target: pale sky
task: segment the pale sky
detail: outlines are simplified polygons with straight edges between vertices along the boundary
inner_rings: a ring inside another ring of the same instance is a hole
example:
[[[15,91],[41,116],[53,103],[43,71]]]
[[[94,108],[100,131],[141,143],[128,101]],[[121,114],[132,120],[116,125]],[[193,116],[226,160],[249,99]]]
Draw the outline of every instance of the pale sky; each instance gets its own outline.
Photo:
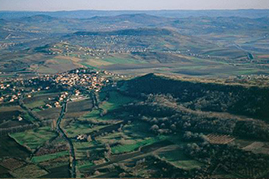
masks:
[[[0,0],[0,10],[32,11],[48,11],[71,10],[173,10],[185,10],[224,9],[269,9],[269,0]]]

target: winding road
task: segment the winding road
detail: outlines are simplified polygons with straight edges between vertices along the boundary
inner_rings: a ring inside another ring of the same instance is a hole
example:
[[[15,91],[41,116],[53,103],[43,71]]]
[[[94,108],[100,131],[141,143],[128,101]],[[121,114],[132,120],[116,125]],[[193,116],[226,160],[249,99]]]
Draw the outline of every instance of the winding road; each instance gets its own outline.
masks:
[[[71,176],[72,178],[76,178],[76,158],[73,144],[71,140],[71,139],[68,138],[64,131],[61,127],[61,123],[64,116],[66,112],[67,108],[67,102],[65,101],[62,107],[62,108],[60,116],[57,121],[57,132],[62,136],[63,136],[68,143],[70,148],[70,157],[72,158],[71,169]]]

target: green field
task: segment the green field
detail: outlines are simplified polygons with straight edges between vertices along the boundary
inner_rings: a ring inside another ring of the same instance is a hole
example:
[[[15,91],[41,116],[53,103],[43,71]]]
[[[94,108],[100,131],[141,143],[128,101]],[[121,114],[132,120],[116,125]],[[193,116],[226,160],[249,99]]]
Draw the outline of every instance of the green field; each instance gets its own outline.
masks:
[[[185,170],[190,170],[198,168],[199,168],[204,165],[203,164],[185,155],[183,150],[178,147],[180,146],[177,145],[172,146],[166,147],[157,152],[157,155],[163,160],[165,160],[179,168],[181,168]]]
[[[114,154],[118,154],[122,153],[131,152],[137,150],[139,147],[149,145],[159,141],[159,139],[157,138],[146,138],[143,140],[132,140],[133,144],[122,144],[111,148],[112,153]]]
[[[101,104],[100,108],[104,109],[105,110],[110,111],[114,110],[118,108],[124,104],[127,104],[134,101],[134,99],[129,97],[124,96],[117,92],[111,92],[109,93],[109,97],[108,101],[105,102]]]
[[[104,148],[105,147],[98,144],[95,142],[84,142],[73,140],[72,139],[75,150],[76,158],[78,162],[78,163],[77,167],[84,166],[84,168],[89,165],[92,165],[93,159],[90,160],[89,157],[91,157],[100,151],[102,151]],[[86,154],[88,153],[89,155]]]
[[[135,99],[130,97],[124,96],[121,94],[115,91],[111,91],[110,93],[109,91],[109,96],[107,101],[104,101],[99,104],[99,109],[95,109],[93,110],[89,113],[84,115],[81,119],[81,120],[89,118],[99,119],[102,120],[106,120],[113,119],[113,117],[109,115],[109,112],[111,112],[114,110],[119,109],[122,105],[130,103],[135,101]],[[101,117],[101,115],[102,111],[106,111],[107,115]]]
[[[89,162],[80,162],[77,166],[79,170],[87,169],[88,168],[94,165],[92,162],[88,161]]]
[[[42,127],[37,129],[29,130],[24,132],[12,134],[9,135],[14,139],[21,145],[26,147],[30,150],[33,151],[44,144],[44,143],[57,136],[57,134],[53,131],[52,131],[50,127]]]
[[[149,132],[149,127],[147,124],[136,122],[132,123],[134,124],[129,124],[124,126],[121,132],[114,132],[104,136],[99,136],[95,139],[99,142],[103,144],[111,144],[111,145],[119,143],[118,145],[111,147],[111,150],[113,154],[118,154],[123,153],[132,152],[136,150],[140,147],[150,145],[157,142],[164,140],[168,137],[164,136],[156,136]]]
[[[87,124],[89,125],[85,124],[82,124],[78,122],[76,122],[69,124],[70,125],[64,127],[64,129],[66,132],[68,137],[71,138],[76,137],[81,134],[87,134],[98,130],[107,126],[103,125],[105,126],[94,126]]]
[[[69,152],[67,151],[62,151],[64,152],[60,152],[52,154],[45,155],[39,156],[34,156],[31,160],[32,162],[37,163],[38,163],[50,160],[61,157],[66,156],[70,155],[69,154]]]

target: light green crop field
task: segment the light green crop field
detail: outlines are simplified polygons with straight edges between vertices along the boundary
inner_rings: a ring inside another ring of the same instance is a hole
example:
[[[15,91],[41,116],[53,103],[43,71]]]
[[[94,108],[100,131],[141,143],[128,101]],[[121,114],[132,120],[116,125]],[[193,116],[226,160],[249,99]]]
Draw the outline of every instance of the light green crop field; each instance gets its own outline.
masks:
[[[85,134],[93,132],[105,127],[107,126],[103,125],[105,126],[90,126],[86,124],[72,123],[72,124],[65,127],[64,128],[65,132],[66,131],[68,137],[71,138],[75,137],[81,134]]]
[[[89,162],[85,161],[86,162],[82,161],[84,162],[79,162],[77,165],[78,169],[81,170],[86,169],[94,165],[92,162],[88,161]]]
[[[185,155],[183,150],[179,148],[180,147],[175,145],[173,146],[169,146],[164,148],[157,152],[155,153],[163,160],[165,160],[170,163],[174,165],[179,168],[181,168],[185,170],[190,170],[199,168],[204,165],[204,164],[195,160]]]
[[[41,127],[41,128],[30,130],[24,132],[18,133],[10,134],[11,137],[16,140],[19,144],[24,146],[30,150],[33,151],[44,144],[44,143],[57,136],[56,132],[52,131],[50,127]]]
[[[95,109],[90,112],[91,113],[86,114],[82,117],[82,121],[84,119],[91,118],[103,120],[111,119],[109,115],[106,115],[102,117],[100,116],[101,112],[101,108],[103,110],[107,110],[105,111],[110,112],[119,108],[123,105],[132,102],[136,101],[135,100],[135,99],[130,97],[124,96],[119,93],[115,91],[111,91],[113,92],[109,92],[109,98],[107,101],[103,101],[99,106],[100,109]]]
[[[37,163],[38,163],[54,159],[65,156],[69,155],[69,152],[67,151],[61,151],[63,152],[59,152],[51,154],[39,156],[34,156],[31,160],[32,162]]]
[[[108,101],[103,103],[101,106],[101,108],[106,110],[111,111],[118,108],[123,105],[126,104],[127,104],[134,101],[134,99],[133,98],[124,96],[117,92],[114,91],[109,93],[109,99]]]
[[[152,135],[148,130],[149,128],[148,124],[143,126],[143,123],[140,123],[136,122],[136,123],[128,125],[127,125],[119,132],[114,132],[108,135],[102,136],[98,136],[95,140],[105,145],[106,144],[118,144],[115,146],[111,147],[111,150],[113,154],[117,154],[129,152],[132,152],[136,150],[140,147],[152,144],[166,139],[166,136],[156,136]],[[139,130],[137,129],[140,128]]]
[[[111,148],[112,153],[114,154],[118,154],[127,152],[131,152],[137,150],[139,147],[149,145],[159,141],[161,141],[157,138],[146,138],[143,140],[132,140],[133,144],[122,144]]]

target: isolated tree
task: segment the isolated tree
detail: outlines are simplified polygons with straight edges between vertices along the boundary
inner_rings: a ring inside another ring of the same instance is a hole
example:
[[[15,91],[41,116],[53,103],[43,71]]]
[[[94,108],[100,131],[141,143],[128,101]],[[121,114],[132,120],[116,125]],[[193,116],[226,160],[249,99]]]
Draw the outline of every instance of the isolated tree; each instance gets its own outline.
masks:
[[[90,135],[87,137],[87,141],[90,142],[92,141],[92,139]]]
[[[87,149],[86,154],[87,158],[90,158],[90,151],[88,150]]]
[[[172,124],[170,128],[173,130],[176,130],[176,125],[174,124]]]
[[[150,129],[150,130],[155,132],[159,130],[159,126],[155,124],[156,125],[153,125]]]

